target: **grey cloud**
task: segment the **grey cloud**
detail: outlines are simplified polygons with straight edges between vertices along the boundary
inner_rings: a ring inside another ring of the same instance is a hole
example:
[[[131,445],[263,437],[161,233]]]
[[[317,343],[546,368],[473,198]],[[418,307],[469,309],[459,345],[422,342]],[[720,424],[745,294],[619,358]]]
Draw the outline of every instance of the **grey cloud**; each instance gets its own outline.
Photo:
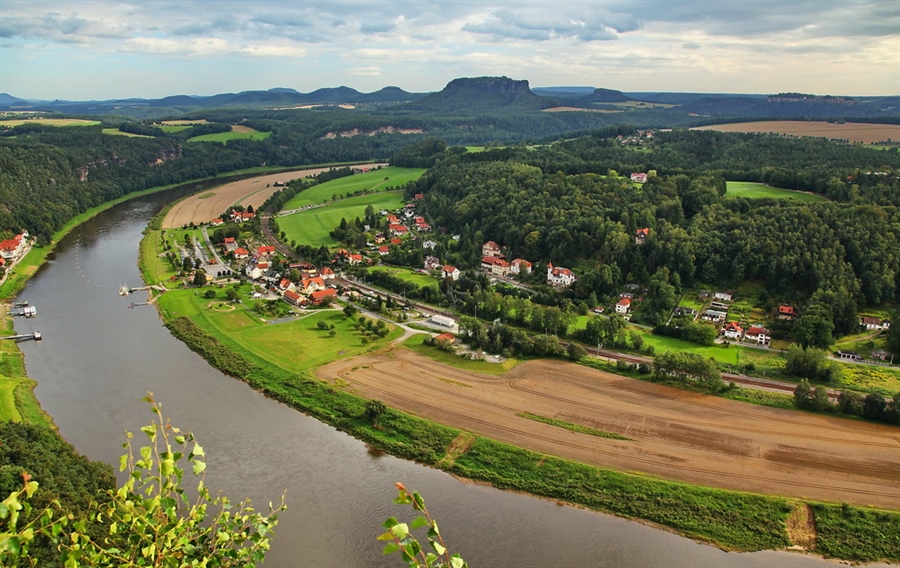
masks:
[[[693,50],[700,49],[701,46],[698,44],[690,42],[687,42],[681,45],[685,49],[691,49]]]
[[[551,11],[531,7],[520,10],[506,8],[494,12],[489,19],[479,23],[464,25],[462,29],[467,32],[494,36],[520,39],[547,40],[558,38],[574,38],[584,41],[609,40],[616,39],[619,33],[629,32],[640,28],[640,22],[630,14],[615,13],[604,9],[586,8],[581,4],[570,7],[563,4],[554,6]]]

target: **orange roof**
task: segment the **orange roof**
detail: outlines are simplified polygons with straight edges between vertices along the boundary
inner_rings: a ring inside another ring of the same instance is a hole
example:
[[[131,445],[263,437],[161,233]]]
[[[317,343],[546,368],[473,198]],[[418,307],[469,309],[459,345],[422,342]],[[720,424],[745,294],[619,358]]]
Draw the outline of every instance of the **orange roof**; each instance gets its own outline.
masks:
[[[249,251],[243,248],[239,248],[234,251],[235,256],[236,255],[249,255]]]
[[[631,303],[631,299],[627,298],[625,298],[616,303],[618,304],[617,305],[625,306],[629,306]]]
[[[327,297],[336,297],[337,294],[335,290],[331,288],[327,288],[327,289],[314,292],[310,294],[310,298],[316,303],[318,303],[322,300]]]

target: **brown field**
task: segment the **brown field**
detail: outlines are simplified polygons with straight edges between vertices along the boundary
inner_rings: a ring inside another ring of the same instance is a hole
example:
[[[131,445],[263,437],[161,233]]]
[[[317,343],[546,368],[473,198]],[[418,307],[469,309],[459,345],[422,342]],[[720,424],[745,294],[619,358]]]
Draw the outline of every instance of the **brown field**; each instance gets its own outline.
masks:
[[[608,113],[620,113],[625,111],[620,110],[602,109],[581,108],[575,107],[559,106],[561,107],[554,107],[546,109],[543,109],[543,112],[585,112]]]
[[[353,392],[428,419],[531,450],[622,471],[634,471],[699,485],[900,510],[900,428],[751,405],[631,379],[559,361],[534,361],[521,364],[501,377],[487,376],[449,367],[400,347],[386,354],[364,356],[332,363],[317,370],[318,377],[331,381],[341,378]],[[626,436],[627,442],[578,433],[515,416],[524,411]]]
[[[246,126],[240,125],[233,125],[230,129],[234,132],[246,133],[253,132],[258,132],[254,129]]]
[[[192,222],[196,224],[208,222],[216,218],[233,205],[253,206],[255,210],[281,187],[275,187],[275,182],[287,182],[291,180],[317,174],[331,168],[314,168],[270,174],[230,183],[188,197],[174,205],[163,220],[162,228],[178,228]],[[361,164],[348,167],[373,167],[387,164]]]
[[[805,136],[844,139],[854,142],[872,144],[890,139],[896,142],[900,141],[900,125],[854,123],[836,124],[824,122],[789,121],[763,121],[712,125],[693,128],[693,130],[713,130],[727,132],[775,133],[796,136]]]
[[[34,118],[7,120],[0,121],[0,126],[12,127],[27,124],[38,123],[55,126],[60,126],[81,125],[88,126],[100,124],[100,121],[66,118],[50,118],[36,117]]]
[[[162,124],[167,125],[171,125],[175,126],[182,125],[207,124],[209,122],[205,119],[199,119],[197,120],[171,120],[163,121]]]

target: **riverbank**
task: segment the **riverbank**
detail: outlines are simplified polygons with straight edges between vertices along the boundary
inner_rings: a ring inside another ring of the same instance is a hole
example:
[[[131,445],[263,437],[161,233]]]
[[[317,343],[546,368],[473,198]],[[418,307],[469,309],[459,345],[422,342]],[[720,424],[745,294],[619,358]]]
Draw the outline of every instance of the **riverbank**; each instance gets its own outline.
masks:
[[[242,346],[232,335],[246,326],[240,311],[216,327],[209,327],[208,316],[200,304],[202,296],[191,293],[166,300],[180,306],[176,311],[160,305],[160,314],[172,333],[217,368],[244,381],[262,393],[348,433],[382,451],[428,465],[465,478],[487,482],[502,489],[514,489],[629,518],[646,520],[684,535],[729,550],[764,550],[803,546],[820,554],[852,560],[900,560],[900,517],[898,513],[703,487],[604,469],[519,448],[389,408],[377,415],[367,412],[366,399],[347,392],[347,384],[329,384],[314,378],[308,370],[291,371],[291,364],[267,364],[253,356],[253,348]],[[817,532],[811,543],[789,530],[789,519],[808,514]],[[291,344],[302,344],[305,331],[295,329],[281,335],[280,351],[292,351]],[[152,246],[159,239],[149,230],[142,246]],[[278,335],[276,325],[267,326],[267,339]],[[350,330],[337,329],[341,337]],[[231,333],[220,326],[232,327]]]

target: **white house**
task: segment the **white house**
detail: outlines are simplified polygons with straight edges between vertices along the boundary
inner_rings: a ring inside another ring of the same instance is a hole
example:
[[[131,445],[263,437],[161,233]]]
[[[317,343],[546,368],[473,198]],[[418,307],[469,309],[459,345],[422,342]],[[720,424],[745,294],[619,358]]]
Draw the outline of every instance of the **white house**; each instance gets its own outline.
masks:
[[[616,303],[615,308],[617,314],[627,314],[630,308],[631,303],[631,299],[627,298],[623,298],[618,302]]]
[[[572,284],[577,280],[574,274],[570,269],[561,267],[553,267],[552,262],[548,262],[547,271],[547,283],[552,286],[568,286]]]
[[[765,345],[770,342],[771,338],[769,330],[761,326],[750,326],[744,335],[744,340],[746,341],[755,342],[760,345]]]
[[[501,258],[493,256],[484,256],[482,259],[481,266],[484,271],[497,276],[506,276],[510,271],[510,264]]]
[[[731,292],[714,292],[714,299],[728,302],[732,301],[733,296]]]
[[[430,240],[425,240],[422,245],[424,249],[429,249],[433,250],[437,245],[436,241]]]
[[[489,241],[483,244],[482,253],[483,257],[502,257],[501,251],[501,247],[497,243],[493,241]]]
[[[455,281],[458,280],[461,273],[458,268],[450,265],[444,265],[442,268],[441,277],[445,279],[446,278],[450,278]]]
[[[532,263],[524,259],[519,258],[512,261],[510,265],[510,273],[515,274],[531,274],[532,270]]]
[[[724,336],[729,339],[737,340],[740,339],[743,333],[743,330],[740,325],[736,322],[732,321],[723,327]]]

